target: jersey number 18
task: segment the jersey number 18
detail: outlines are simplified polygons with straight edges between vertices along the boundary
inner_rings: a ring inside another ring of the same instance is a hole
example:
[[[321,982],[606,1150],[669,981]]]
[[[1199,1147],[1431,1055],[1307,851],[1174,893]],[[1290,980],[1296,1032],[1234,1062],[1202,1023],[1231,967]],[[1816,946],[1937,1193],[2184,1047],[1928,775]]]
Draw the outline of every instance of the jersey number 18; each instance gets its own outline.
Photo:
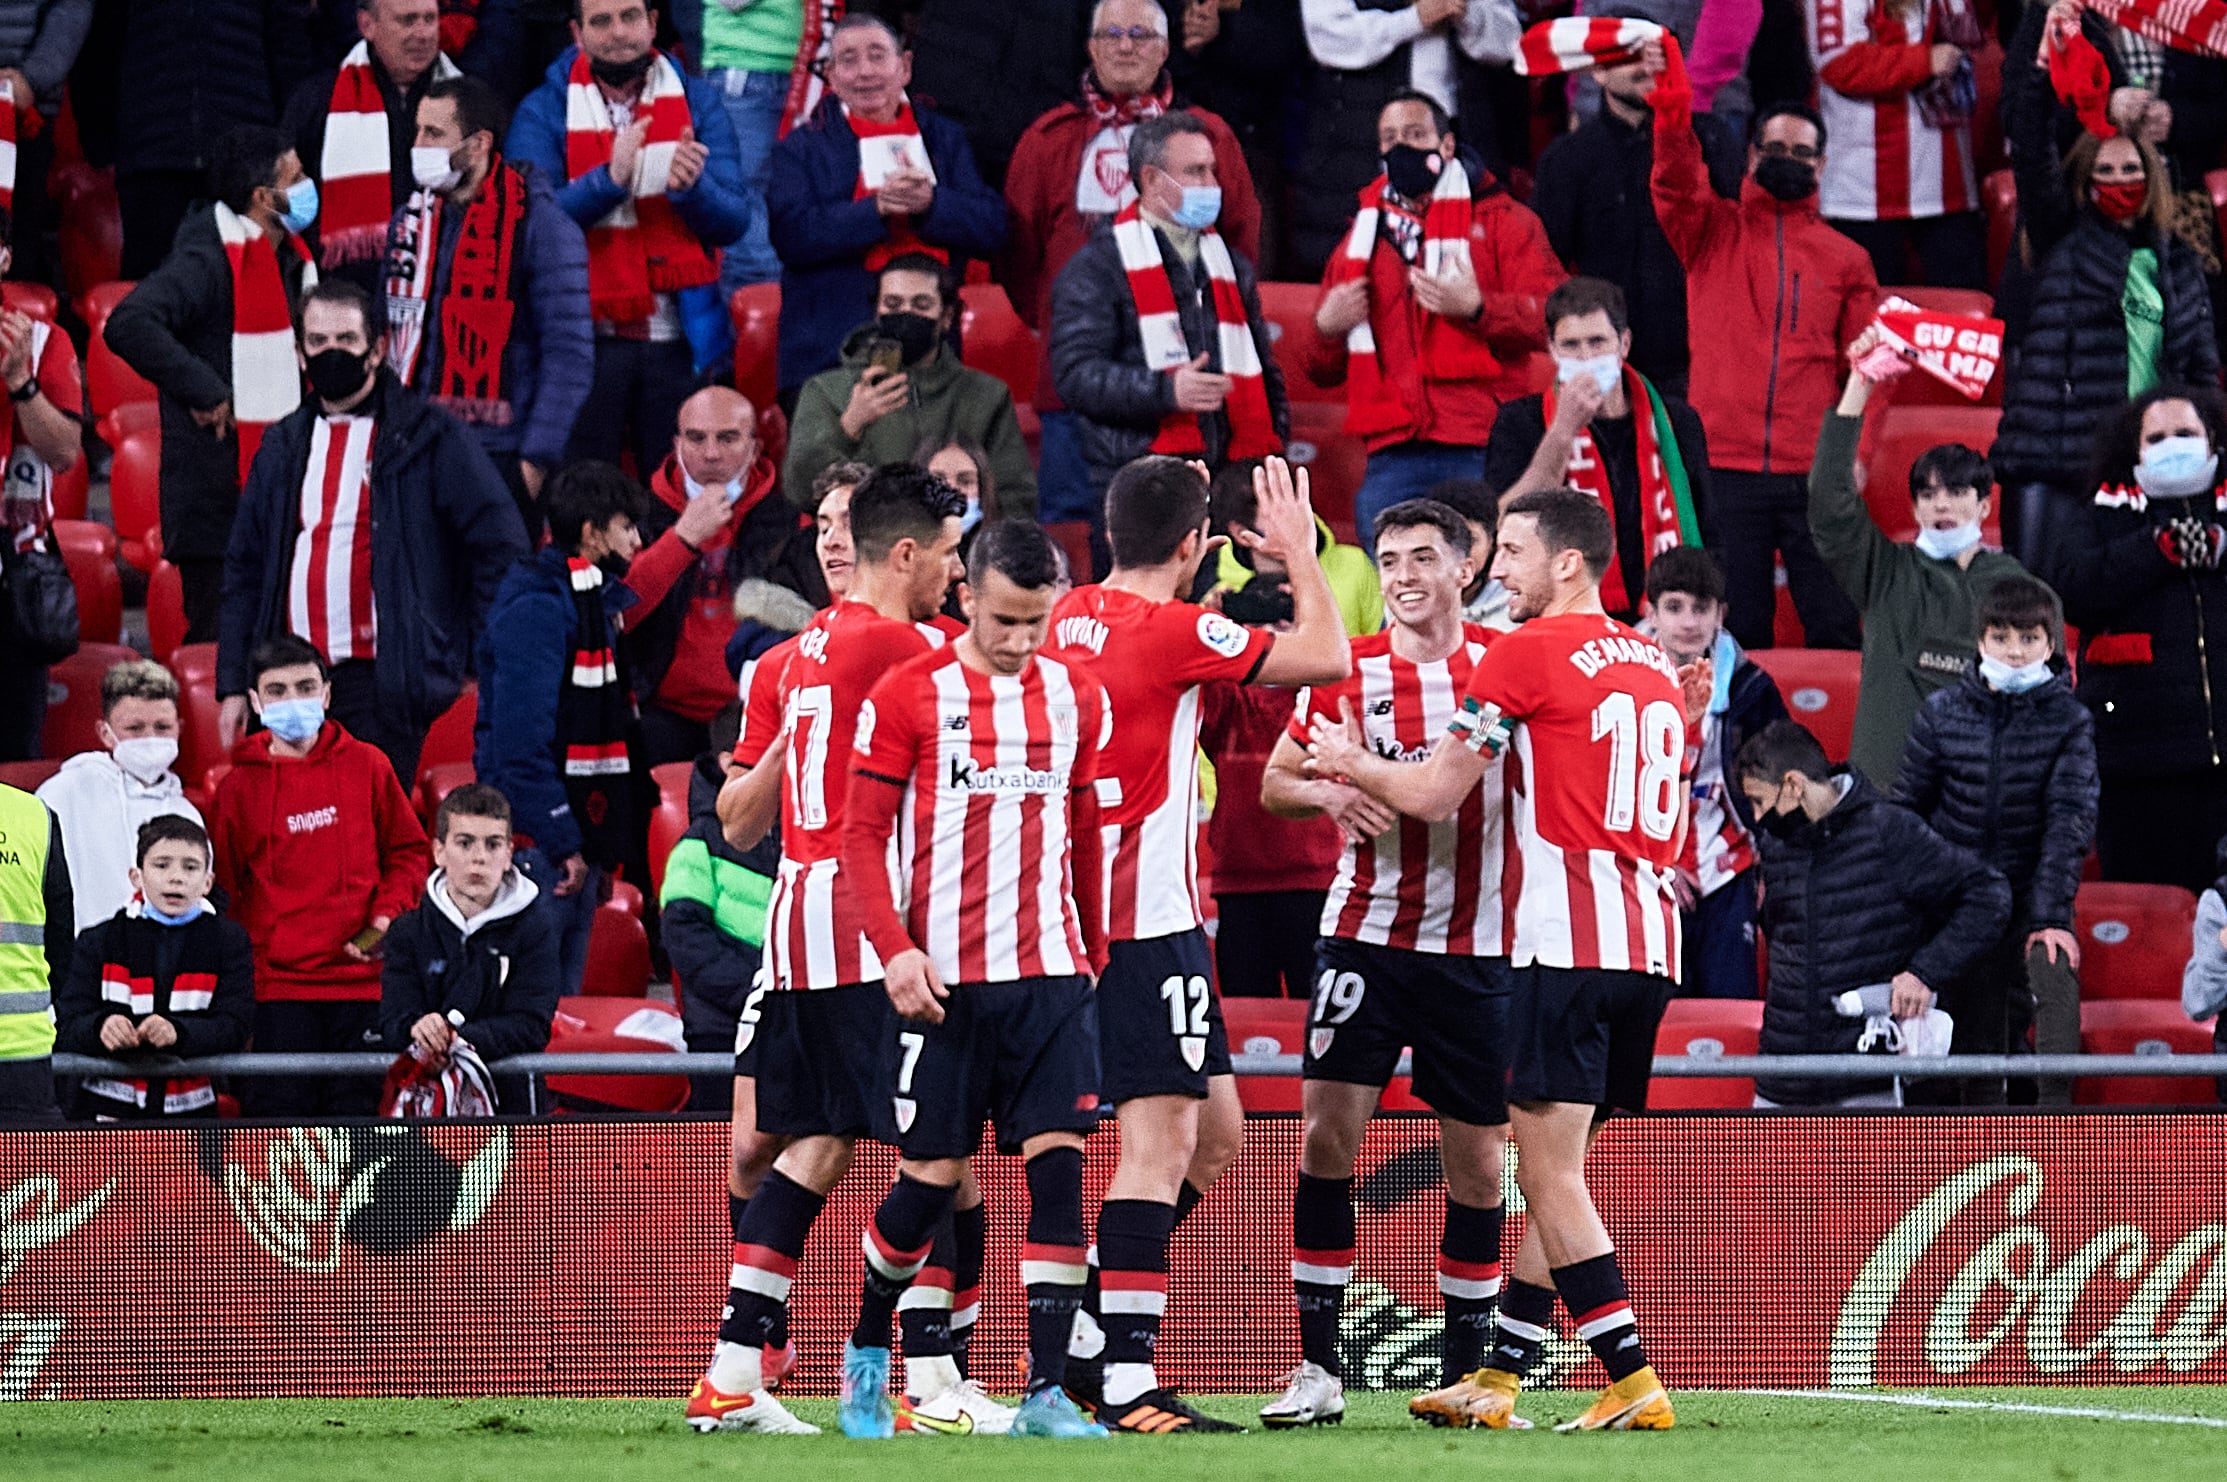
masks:
[[[1673,836],[1679,810],[1679,768],[1684,744],[1684,723],[1677,706],[1657,699],[1640,710],[1632,693],[1619,691],[1608,694],[1591,713],[1592,740],[1608,739],[1611,748],[1603,822],[1608,831],[1630,833],[1636,820],[1642,834],[1665,842]]]

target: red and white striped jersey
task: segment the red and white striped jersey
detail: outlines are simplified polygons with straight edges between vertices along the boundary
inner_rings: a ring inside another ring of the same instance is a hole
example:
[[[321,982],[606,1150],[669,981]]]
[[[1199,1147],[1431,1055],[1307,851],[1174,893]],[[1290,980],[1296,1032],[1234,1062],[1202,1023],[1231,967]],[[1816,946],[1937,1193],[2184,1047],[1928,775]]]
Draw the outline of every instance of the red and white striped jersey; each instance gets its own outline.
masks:
[[[1695,875],[1700,894],[1710,895],[1756,863],[1755,842],[1733,807],[1727,789],[1728,769],[1724,755],[1724,716],[1720,713],[1705,717],[1700,728],[1702,739],[1692,787],[1692,818],[1680,864]]]
[[[1364,846],[1347,841],[1321,917],[1320,934],[1413,952],[1500,957],[1508,952],[1507,928],[1514,902],[1515,859],[1505,801],[1504,767],[1495,764],[1452,819],[1437,823],[1400,816],[1392,827]],[[1398,761],[1421,763],[1448,729],[1476,663],[1501,633],[1465,623],[1462,643],[1447,659],[1421,665],[1393,653],[1391,630],[1352,639],[1353,673],[1333,687],[1301,690],[1288,734],[1303,745],[1314,716],[1336,722],[1341,700],[1350,701],[1368,744],[1377,754]]]
[[[1530,620],[1492,644],[1471,675],[1464,706],[1517,721],[1505,761],[1521,864],[1511,961],[1515,965],[1640,971],[1677,979],[1680,963],[1680,919],[1672,888],[1678,830],[1687,805],[1682,779],[1686,734],[1682,694],[1671,659],[1649,638],[1601,614],[1567,614]]]
[[[1818,105],[1827,127],[1827,162],[1820,181],[1819,211],[1828,219],[1899,220],[1978,210],[1980,205],[1969,121],[1930,124],[1918,100],[1917,91],[1932,81],[1931,43],[1946,39],[1937,21],[1943,12],[1960,14],[1974,26],[1965,0],[1806,0],[1812,61],[1819,73]]]
[[[1218,613],[1188,602],[1156,602],[1126,591],[1091,584],[1071,591],[1055,608],[1046,653],[1081,664],[1102,686],[1114,719],[1113,733],[1099,767],[1108,941],[1146,940],[1201,926],[1196,864],[1199,804],[1197,782],[1198,688],[1215,679],[1251,680],[1273,645],[1273,634],[1241,626]]]
[[[373,417],[317,417],[312,424],[312,438],[299,500],[298,525],[289,574],[289,625],[292,632],[314,644],[330,662],[374,658],[377,626],[371,576],[372,526],[370,471],[376,423]]]
[[[794,635],[744,663],[738,679],[743,708],[732,759],[745,770],[756,765],[780,733],[783,719],[783,684],[788,660],[798,644]]]
[[[768,907],[763,959],[772,987],[780,991],[822,989],[879,980],[883,969],[838,881],[843,808],[856,729],[865,700],[884,674],[930,650],[915,626],[886,618],[866,604],[846,600],[823,610],[795,640],[779,672],[780,721],[771,736],[752,729],[736,753],[752,765],[777,738],[785,738],[782,855]]]
[[[1110,729],[1103,691],[1079,666],[1040,656],[1015,677],[977,673],[950,646],[891,672],[875,688],[858,722],[854,768],[862,787],[878,781],[903,787],[890,866],[895,902],[912,941],[927,952],[947,984],[1000,982],[1089,972],[1070,876],[1071,790],[1095,785],[1100,750]]]

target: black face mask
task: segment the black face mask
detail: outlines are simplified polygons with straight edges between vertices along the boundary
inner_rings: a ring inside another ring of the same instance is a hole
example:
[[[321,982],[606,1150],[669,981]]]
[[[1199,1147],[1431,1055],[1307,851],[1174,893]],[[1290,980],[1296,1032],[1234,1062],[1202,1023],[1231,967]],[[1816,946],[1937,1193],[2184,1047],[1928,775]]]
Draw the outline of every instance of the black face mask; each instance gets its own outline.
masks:
[[[1426,199],[1434,192],[1444,158],[1436,153],[1400,143],[1384,153],[1382,161],[1391,190],[1404,199],[1414,201]]]
[[[630,61],[613,63],[591,58],[590,68],[592,77],[606,86],[619,89],[629,88],[644,79],[651,65],[654,53],[646,50],[641,56]]]
[[[594,564],[610,579],[615,581],[625,578],[630,562],[614,553],[603,556]]]
[[[940,337],[941,327],[939,320],[907,312],[881,314],[877,320],[878,332],[900,345],[903,365],[915,365],[932,353]]]
[[[1753,172],[1753,178],[1760,188],[1777,200],[1790,203],[1814,194],[1818,188],[1815,166],[1789,157],[1766,156],[1758,162]]]
[[[342,402],[362,391],[372,374],[369,358],[344,349],[334,348],[320,351],[306,360],[306,376],[320,398],[328,402]]]
[[[1799,804],[1790,809],[1756,814],[1757,827],[1774,838],[1787,842],[1797,842],[1806,838],[1814,827],[1813,822]]]

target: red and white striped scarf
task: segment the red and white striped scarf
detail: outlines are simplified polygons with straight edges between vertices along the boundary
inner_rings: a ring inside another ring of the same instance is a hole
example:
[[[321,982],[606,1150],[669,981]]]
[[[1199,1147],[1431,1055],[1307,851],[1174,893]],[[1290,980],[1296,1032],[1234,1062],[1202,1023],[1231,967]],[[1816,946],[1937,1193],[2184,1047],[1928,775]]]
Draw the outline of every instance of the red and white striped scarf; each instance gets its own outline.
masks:
[[[12,406],[5,417],[0,417],[0,462],[5,464],[4,481],[0,481],[0,535],[14,551],[43,547],[43,538],[53,525],[54,515],[52,500],[53,475],[51,467],[29,442],[16,440],[16,417]],[[38,379],[53,327],[41,320],[28,321],[31,339],[29,361],[33,383]]]
[[[2219,0],[2083,0],[2083,9],[2153,41],[2178,50],[2215,57],[2227,57],[2227,4]],[[2039,60],[2046,68],[2054,45],[2079,26],[2076,12],[2066,30],[2060,30],[2054,18],[2045,28]]]
[[[1575,17],[1538,22],[1523,33],[1513,69],[1520,75],[1553,75],[1627,63],[1636,59],[1644,45],[1663,36],[1665,28],[1654,22],[1638,19]]]
[[[18,129],[12,82],[0,82],[0,209],[12,211],[17,164],[17,147]]]
[[[301,386],[288,294],[276,250],[262,228],[219,202],[212,207],[230,268],[233,321],[231,341],[232,413],[238,436],[238,469],[243,485],[265,429],[299,407]],[[318,279],[310,250],[298,235],[288,234],[285,247],[303,261],[301,288],[306,292]]]
[[[845,104],[841,114],[857,140],[860,169],[854,185],[854,200],[863,199],[879,190],[889,175],[899,169],[925,174],[933,181],[936,175],[908,97],[902,103],[894,118],[884,123],[857,117]],[[866,251],[865,264],[868,272],[876,272],[895,257],[918,252],[948,263],[948,253],[921,240],[910,216],[886,217],[887,239]]]
[[[1208,274],[1218,333],[1218,371],[1234,382],[1222,409],[1230,422],[1230,440],[1223,457],[1234,461],[1281,452],[1265,388],[1261,363],[1230,255],[1219,234],[1210,227],[1199,232],[1199,266]],[[1145,364],[1154,372],[1173,372],[1193,360],[1154,228],[1142,218],[1138,203],[1133,201],[1116,216],[1112,230],[1136,308]],[[1205,451],[1198,415],[1177,410],[1163,418],[1152,452],[1183,457]]]
[[[844,0],[802,0],[802,25],[798,49],[791,70],[791,82],[784,104],[778,137],[785,137],[817,108],[825,90],[822,73],[831,47],[834,26],[844,15]]]
[[[344,263],[371,260],[383,252],[392,209],[391,131],[385,101],[373,70],[368,41],[359,41],[341,63],[328,107],[318,172],[320,191],[320,261],[328,268]],[[446,55],[437,55],[431,73],[436,81],[460,75]]]
[[[1472,223],[1471,192],[1466,172],[1458,160],[1445,160],[1424,212],[1419,268],[1433,279],[1470,266],[1468,234]],[[1363,438],[1410,425],[1414,415],[1385,384],[1370,319],[1365,318],[1345,336],[1348,359],[1348,412],[1345,431]],[[1342,252],[1330,262],[1329,288],[1367,277],[1386,209],[1393,209],[1389,181],[1381,175],[1359,193],[1359,207]]]
[[[633,118],[647,123],[631,193],[588,230],[592,318],[606,323],[630,323],[649,318],[655,311],[655,295],[710,283],[718,278],[719,258],[695,237],[666,198],[673,155],[692,119],[679,71],[665,55],[655,51],[642,91],[633,105]],[[615,135],[610,109],[591,72],[589,58],[583,49],[576,54],[567,85],[567,178],[572,181],[610,162]]]
[[[607,866],[622,862],[636,823],[633,763],[627,742],[637,716],[624,659],[613,643],[613,631],[606,614],[604,573],[593,562],[570,556],[565,564],[575,608],[576,640],[568,668],[560,683],[557,740],[561,747],[564,780],[573,815],[583,839],[583,853],[591,864]]]

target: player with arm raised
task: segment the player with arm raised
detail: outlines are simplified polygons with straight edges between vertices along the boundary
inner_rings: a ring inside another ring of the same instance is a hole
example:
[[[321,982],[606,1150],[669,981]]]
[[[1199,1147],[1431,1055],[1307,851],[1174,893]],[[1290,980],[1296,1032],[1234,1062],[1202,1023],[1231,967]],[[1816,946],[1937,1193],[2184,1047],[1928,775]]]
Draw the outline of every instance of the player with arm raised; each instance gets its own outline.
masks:
[[[1529,1216],[1489,1362],[1466,1380],[1411,1402],[1413,1412],[1443,1424],[1508,1426],[1523,1373],[1536,1358],[1557,1290],[1612,1381],[1600,1399],[1565,1429],[1666,1429],[1673,1409],[1643,1353],[1611,1242],[1585,1184],[1584,1162],[1593,1134],[1613,1109],[1644,1110],[1656,1029],[1680,967],[1680,921],[1672,886],[1686,811],[1689,707],[1706,706],[1707,661],[1680,672],[1651,640],[1602,614],[1598,587],[1612,548],[1610,525],[1597,501],[1573,490],[1541,490],[1515,499],[1503,513],[1494,568],[1522,625],[1488,650],[1473,672],[1452,730],[1420,764],[1383,759],[1368,746],[1348,705],[1338,721],[1316,721],[1309,752],[1316,775],[1341,777],[1410,817],[1447,818],[1461,805],[1497,754],[1504,759],[1521,860],[1508,1013],[1508,1100]]]
[[[1101,689],[1080,667],[1037,653],[1049,626],[1058,571],[1052,542],[1033,522],[992,523],[976,537],[962,601],[970,626],[950,647],[899,667],[878,683],[859,722],[846,816],[843,877],[858,899],[897,1017],[885,1028],[878,1112],[901,1155],[896,1181],[863,1234],[863,1293],[846,1361],[842,1429],[854,1436],[966,1426],[952,1397],[892,1409],[887,1387],[891,1314],[922,1263],[987,1120],[995,1116],[999,1150],[1024,1157],[1031,1205],[1020,1267],[1028,1295],[1030,1371],[1027,1394],[1009,1426],[1019,1435],[1102,1436],[1063,1390],[1068,1341],[1086,1275],[1082,1201],[1083,1140],[1097,1122],[1098,1040],[1092,975],[1103,952],[1096,772],[1109,721]]]
[[[1285,567],[1293,595],[1293,626],[1279,635],[1251,630],[1185,599],[1211,549],[1207,485],[1202,466],[1151,455],[1122,467],[1106,491],[1106,524],[1115,567],[1104,583],[1075,589],[1054,610],[1050,651],[1092,673],[1106,692],[1114,729],[1099,768],[1108,958],[1098,993],[1102,1096],[1117,1108],[1122,1150],[1096,1224],[1104,1347],[1101,1361],[1069,1367],[1069,1388],[1093,1403],[1108,1428],[1152,1434],[1238,1429],[1191,1409],[1157,1383],[1151,1356],[1166,1298],[1167,1245],[1172,1229],[1240,1150],[1242,1123],[1198,899],[1196,875],[1198,688],[1216,678],[1281,685],[1334,683],[1350,670],[1341,615],[1316,557],[1316,531],[1303,477],[1272,457],[1256,476],[1258,531],[1247,542]],[[1091,1332],[1079,1324],[1077,1355],[1088,1360]]]
[[[747,849],[765,825],[737,832],[728,795],[761,787],[769,768],[778,774],[782,809],[782,857],[768,907],[763,970],[769,990],[759,1002],[755,1035],[756,1115],[759,1132],[790,1139],[738,1222],[727,1304],[712,1365],[689,1399],[685,1418],[696,1430],[810,1431],[766,1391],[761,1353],[775,1335],[804,1242],[829,1193],[848,1169],[856,1140],[871,1129],[888,1008],[881,961],[866,938],[858,894],[839,879],[843,815],[851,750],[863,702],[884,673],[932,650],[914,625],[938,611],[956,570],[963,499],[948,485],[910,464],[876,469],[851,496],[850,525],[856,565],[848,592],[800,634],[781,674],[782,725],[773,736],[753,729],[749,743],[770,748],[722,790],[722,817],[731,840]]]
[[[1501,634],[1462,621],[1462,594],[1472,576],[1469,524],[1446,505],[1422,498],[1394,505],[1377,517],[1376,552],[1389,628],[1351,641],[1355,673],[1336,685],[1302,691],[1291,726],[1269,757],[1261,793],[1263,808],[1283,817],[1332,816],[1346,833],[1346,849],[1325,901],[1303,1075],[1304,1132],[1293,1209],[1292,1273],[1304,1357],[1281,1396],[1260,1411],[1264,1425],[1277,1429],[1340,1422],[1345,1408],[1338,1352],[1339,1315],[1356,1245],[1352,1182],[1360,1142],[1404,1047],[1414,1046],[1414,1092],[1438,1112],[1447,1203],[1436,1272],[1445,1312],[1440,1385],[1451,1384],[1480,1364],[1501,1282],[1502,1171],[1508,1116],[1503,1094],[1508,970],[1502,886],[1508,862],[1501,767],[1491,766],[1447,820],[1432,822],[1401,816],[1348,783],[1308,774],[1306,744],[1311,720],[1356,713],[1365,743],[1380,756],[1408,762],[1425,757],[1453,719],[1475,666]]]

